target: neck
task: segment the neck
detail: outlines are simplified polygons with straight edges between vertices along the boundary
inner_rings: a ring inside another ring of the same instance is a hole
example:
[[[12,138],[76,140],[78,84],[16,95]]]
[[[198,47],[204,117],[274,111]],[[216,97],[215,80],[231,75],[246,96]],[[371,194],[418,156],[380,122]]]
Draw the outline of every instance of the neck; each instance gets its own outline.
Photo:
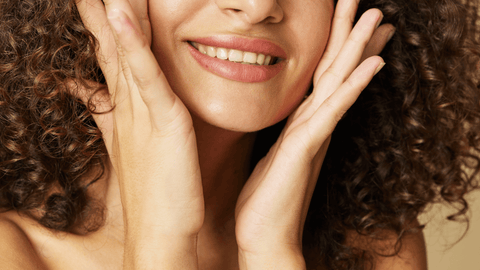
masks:
[[[194,118],[194,127],[196,132],[200,166],[202,175],[203,186],[206,209],[205,223],[218,222],[223,223],[226,219],[233,218],[236,201],[240,192],[249,176],[251,154],[256,133],[243,133],[225,130],[208,124],[200,120]]]

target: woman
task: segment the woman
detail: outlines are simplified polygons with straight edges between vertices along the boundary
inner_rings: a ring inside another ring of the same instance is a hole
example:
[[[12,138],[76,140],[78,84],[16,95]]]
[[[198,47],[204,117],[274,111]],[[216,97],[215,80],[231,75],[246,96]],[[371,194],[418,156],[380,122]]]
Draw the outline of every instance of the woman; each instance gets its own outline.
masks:
[[[0,264],[9,269],[426,269],[423,238],[416,217],[439,194],[444,200],[461,205],[458,216],[467,210],[463,195],[474,187],[474,179],[480,166],[474,151],[479,147],[478,34],[476,23],[477,3],[453,1],[362,1],[357,12],[358,1],[304,0],[197,0],[191,1],[117,0],[39,1],[1,1],[2,22],[1,111],[1,205],[5,211],[1,217]],[[348,113],[344,115],[366,86],[370,85]]]

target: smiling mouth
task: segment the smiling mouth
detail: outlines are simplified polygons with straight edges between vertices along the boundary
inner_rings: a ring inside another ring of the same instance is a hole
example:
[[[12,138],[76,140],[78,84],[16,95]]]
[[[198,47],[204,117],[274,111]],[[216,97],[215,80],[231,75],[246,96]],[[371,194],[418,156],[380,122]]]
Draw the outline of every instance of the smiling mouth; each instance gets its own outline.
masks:
[[[188,41],[189,44],[201,53],[210,57],[241,64],[261,66],[269,66],[277,64],[283,60],[281,58],[268,55],[260,54],[232,49],[223,48],[204,45],[196,42]]]

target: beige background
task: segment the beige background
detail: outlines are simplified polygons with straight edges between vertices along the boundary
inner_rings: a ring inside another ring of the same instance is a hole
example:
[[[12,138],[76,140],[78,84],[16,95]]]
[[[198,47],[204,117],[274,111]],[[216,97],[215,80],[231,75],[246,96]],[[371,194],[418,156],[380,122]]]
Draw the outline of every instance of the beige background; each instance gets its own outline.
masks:
[[[468,201],[470,205],[470,210],[467,215],[470,219],[470,228],[460,242],[456,243],[464,232],[466,227],[464,223],[447,221],[445,217],[453,210],[448,206],[439,204],[435,205],[419,218],[420,222],[428,222],[424,231],[427,247],[427,253],[429,270],[480,270],[480,191],[476,191],[468,195]]]

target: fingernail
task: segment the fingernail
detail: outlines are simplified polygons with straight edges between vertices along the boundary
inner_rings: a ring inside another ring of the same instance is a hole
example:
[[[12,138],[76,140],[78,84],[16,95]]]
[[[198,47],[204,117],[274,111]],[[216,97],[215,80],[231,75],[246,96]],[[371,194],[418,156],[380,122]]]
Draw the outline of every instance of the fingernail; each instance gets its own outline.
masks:
[[[396,31],[396,28],[393,28],[389,33],[387,37],[387,42],[391,40]]]
[[[375,75],[385,66],[385,62],[383,62],[379,64],[375,71],[374,75]]]
[[[122,12],[117,9],[111,10],[113,11],[108,12],[107,16],[111,25],[117,33],[118,34],[122,32],[122,24],[121,20],[122,16]]]
[[[376,28],[378,28],[382,21],[384,17],[383,12],[377,21]]]

